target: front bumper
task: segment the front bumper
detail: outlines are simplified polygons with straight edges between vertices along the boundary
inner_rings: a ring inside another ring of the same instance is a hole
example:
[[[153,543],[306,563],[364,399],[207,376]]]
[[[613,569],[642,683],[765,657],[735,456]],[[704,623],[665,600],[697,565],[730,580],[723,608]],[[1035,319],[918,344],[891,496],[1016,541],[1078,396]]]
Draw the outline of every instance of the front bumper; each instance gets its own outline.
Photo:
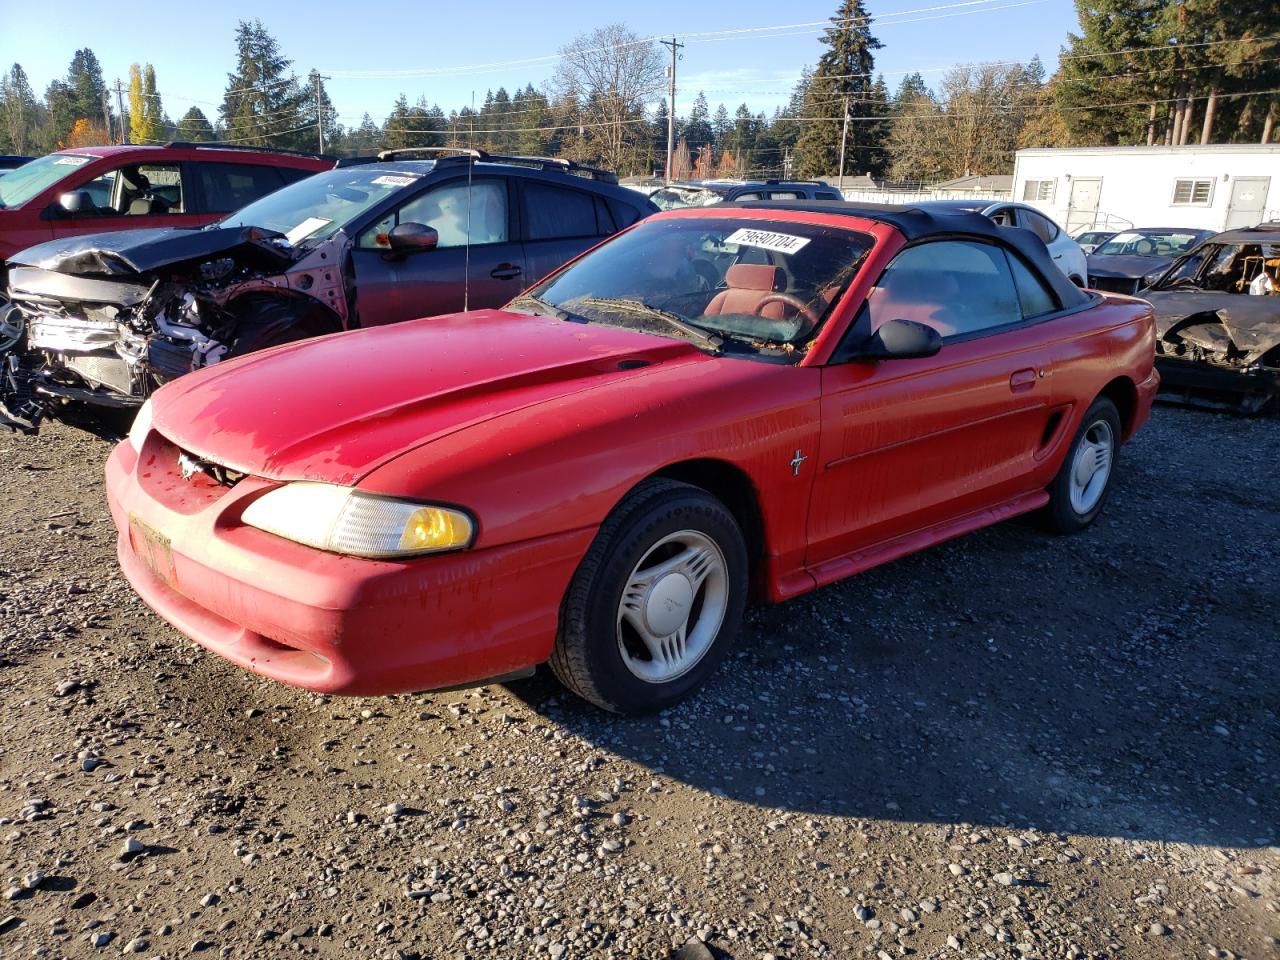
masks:
[[[1251,413],[1261,410],[1280,395],[1280,370],[1258,367],[1249,370],[1200,360],[1191,360],[1167,354],[1157,354],[1156,363],[1163,379],[1162,400],[1178,404]]]
[[[318,692],[347,695],[384,695],[463,685],[518,672],[548,659],[556,633],[560,599],[596,531],[585,529],[519,543],[399,562],[365,560],[317,551],[239,523],[244,508],[274,484],[251,477],[228,489],[201,474],[186,482],[164,462],[165,441],[152,432],[138,455],[127,441],[116,446],[105,467],[108,502],[118,533],[117,553],[124,575],[149,607],[198,644],[244,668],[279,681]]]

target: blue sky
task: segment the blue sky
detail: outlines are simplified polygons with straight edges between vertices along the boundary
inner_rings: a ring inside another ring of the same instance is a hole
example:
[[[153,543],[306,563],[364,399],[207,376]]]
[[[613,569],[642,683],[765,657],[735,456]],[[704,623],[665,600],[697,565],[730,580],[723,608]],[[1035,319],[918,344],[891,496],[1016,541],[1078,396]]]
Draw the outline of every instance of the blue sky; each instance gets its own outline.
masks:
[[[261,18],[301,75],[315,66],[334,77],[326,84],[344,125],[355,125],[366,110],[379,122],[402,91],[413,101],[421,93],[447,111],[484,99],[486,90],[543,83],[554,72],[556,51],[576,35],[618,19],[642,36],[678,34],[687,44],[679,68],[678,111],[683,114],[698,90],[704,90],[713,110],[722,101],[732,110],[740,103],[769,112],[784,101],[804,66],[814,64],[822,50],[819,25],[834,13],[837,0],[742,1],[701,5],[665,0],[615,7],[594,3],[535,4],[514,2],[428,4],[421,2],[339,3],[329,0],[272,6],[242,2],[183,3],[120,8],[108,16],[100,3],[61,0],[55,25],[48,7],[30,0],[7,2],[0,20],[0,65],[20,61],[38,93],[64,73],[76,48],[89,45],[101,61],[108,84],[126,79],[130,62],[153,63],[166,112],[176,120],[193,103],[213,117],[233,59],[236,20]],[[1068,31],[1077,29],[1072,0],[867,0],[874,34],[884,43],[875,60],[892,90],[907,71],[920,70],[932,86],[950,64],[983,60],[1021,60],[1039,54],[1051,72]],[[757,29],[796,24],[780,31]]]

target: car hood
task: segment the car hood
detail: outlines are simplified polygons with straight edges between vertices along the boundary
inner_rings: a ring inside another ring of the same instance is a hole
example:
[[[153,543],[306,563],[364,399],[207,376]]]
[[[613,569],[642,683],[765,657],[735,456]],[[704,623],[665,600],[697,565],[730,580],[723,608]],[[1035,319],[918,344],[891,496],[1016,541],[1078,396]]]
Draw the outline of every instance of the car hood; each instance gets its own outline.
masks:
[[[293,262],[295,255],[281,234],[256,227],[216,227],[207,229],[159,228],[117,231],[56,239],[27,248],[10,258],[9,262],[67,274],[120,276],[147,272],[186,261],[233,255],[244,257],[265,267],[277,269]]]
[[[1139,279],[1156,270],[1164,270],[1173,262],[1173,258],[1165,256],[1115,255],[1104,255],[1090,254],[1087,259],[1088,265],[1088,273],[1092,276]]]
[[[1157,334],[1162,338],[1173,329],[1178,336],[1182,332],[1176,329],[1184,320],[1191,319],[1193,323],[1182,326],[1183,330],[1198,323],[1220,323],[1238,350],[1251,357],[1258,357],[1280,345],[1280,297],[1176,289],[1167,291],[1147,290],[1142,295],[1155,309]]]
[[[239,472],[280,480],[311,480],[351,485],[376,467],[422,444],[499,416],[538,404],[550,404],[623,378],[639,377],[657,364],[694,364],[712,359],[687,342],[616,328],[489,310],[426,319],[339,334],[269,350],[188,375],[164,387],[155,395],[153,426],[185,451]]]

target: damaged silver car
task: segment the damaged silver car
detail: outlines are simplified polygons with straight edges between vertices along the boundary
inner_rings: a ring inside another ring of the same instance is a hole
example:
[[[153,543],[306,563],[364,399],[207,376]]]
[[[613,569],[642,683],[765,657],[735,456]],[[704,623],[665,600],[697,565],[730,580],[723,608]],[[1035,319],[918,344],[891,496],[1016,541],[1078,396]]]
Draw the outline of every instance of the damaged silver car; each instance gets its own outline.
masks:
[[[1162,398],[1190,405],[1255,413],[1273,403],[1280,390],[1280,221],[1216,234],[1174,263],[1167,272],[1141,295],[1155,307],[1157,331],[1157,365],[1162,377]]]
[[[0,425],[31,432],[68,402],[118,408],[136,408],[158,385],[212,363],[292,341],[347,329],[504,304],[529,284],[612,233],[657,210],[647,199],[618,185],[614,174],[554,159],[491,156],[480,151],[458,151],[428,159],[398,159],[413,150],[384,153],[379,159],[324,171],[256,201],[207,228],[126,231],[60,239],[32,247],[9,258],[9,294],[16,309],[0,317]]]

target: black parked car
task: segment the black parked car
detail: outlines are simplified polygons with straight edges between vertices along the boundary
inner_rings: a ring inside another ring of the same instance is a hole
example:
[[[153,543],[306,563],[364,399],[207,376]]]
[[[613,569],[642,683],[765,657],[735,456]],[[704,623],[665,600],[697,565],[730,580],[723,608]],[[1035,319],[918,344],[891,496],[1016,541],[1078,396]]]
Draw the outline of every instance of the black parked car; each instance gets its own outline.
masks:
[[[1139,228],[1119,232],[1094,248],[1088,257],[1088,286],[1093,289],[1132,295],[1154,283],[1177,258],[1190,251],[1214,233],[1208,230],[1169,228]]]
[[[156,385],[222,359],[314,335],[506,303],[524,288],[597,242],[658,209],[646,197],[618,185],[615,174],[557,159],[492,156],[480,151],[385,151],[377,161],[342,165],[283,188],[202,229],[152,229],[65,238],[31,247],[10,258],[10,293],[27,327],[9,351],[0,350],[0,422],[30,430],[66,400],[121,408],[139,405]]]

